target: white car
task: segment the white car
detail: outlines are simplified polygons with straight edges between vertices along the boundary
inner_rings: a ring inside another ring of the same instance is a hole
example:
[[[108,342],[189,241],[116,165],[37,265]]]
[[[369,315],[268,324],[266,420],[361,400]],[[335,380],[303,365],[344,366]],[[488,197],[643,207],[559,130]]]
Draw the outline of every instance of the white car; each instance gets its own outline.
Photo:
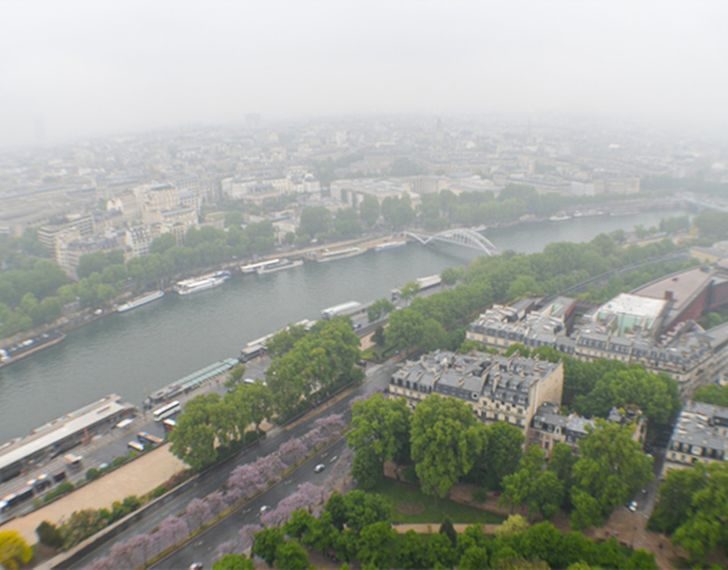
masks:
[[[323,464],[317,464],[314,469],[315,473],[321,473],[324,469],[325,471],[325,465]]]
[[[262,505],[259,510],[260,514],[262,514],[269,510],[270,507],[267,505]]]
[[[636,512],[636,511],[638,507],[638,503],[635,501],[631,501],[628,506],[628,509],[632,512]]]

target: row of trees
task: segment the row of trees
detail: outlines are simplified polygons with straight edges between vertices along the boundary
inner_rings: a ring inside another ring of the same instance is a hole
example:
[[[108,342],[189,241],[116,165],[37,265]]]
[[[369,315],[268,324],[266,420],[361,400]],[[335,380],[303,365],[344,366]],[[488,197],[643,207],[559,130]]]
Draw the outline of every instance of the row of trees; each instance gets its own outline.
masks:
[[[404,399],[388,399],[381,395],[375,395],[368,399],[357,402],[353,405],[352,426],[347,438],[354,455],[352,474],[361,488],[372,488],[382,479],[384,461],[394,461],[400,464],[412,464],[424,493],[444,498],[455,483],[465,478],[494,489],[500,488],[503,478],[514,471],[518,464],[524,439],[521,430],[503,422],[486,425],[478,421],[469,406],[457,399],[432,396],[425,398],[412,413]]]
[[[697,388],[693,396],[694,400],[716,405],[726,407],[728,407],[728,385],[721,386],[714,384],[712,385],[702,386]]]
[[[307,435],[298,440],[291,440],[272,453],[258,459],[252,463],[239,466],[231,473],[223,490],[215,491],[200,499],[192,499],[182,514],[168,517],[151,533],[137,535],[124,542],[114,544],[109,555],[93,562],[89,570],[131,570],[143,566],[163,552],[182,542],[199,529],[215,520],[228,510],[251,498],[282,479],[288,469],[316,450],[337,440],[345,426],[343,419],[340,415],[330,415],[316,421]],[[311,497],[305,504],[298,500],[287,511],[281,510],[280,515],[289,515],[294,509],[307,506],[323,495],[321,489],[310,486],[297,491],[299,497]]]
[[[459,400],[432,395],[420,402],[413,413],[403,399],[386,399],[378,394],[365,401],[357,402],[353,408],[352,427],[348,435],[348,442],[354,453],[352,474],[362,488],[373,488],[382,477],[384,462],[412,463],[423,493],[444,498],[458,481],[467,481],[481,485],[488,489],[504,489],[503,500],[508,505],[526,507],[531,516],[551,517],[562,507],[572,511],[572,524],[576,529],[600,525],[616,507],[624,504],[652,478],[652,460],[632,437],[634,427],[598,420],[595,428],[579,444],[578,459],[568,445],[558,444],[549,462],[540,448],[530,446],[522,456],[524,438],[521,430],[504,422],[498,422],[486,425],[478,421],[469,405]]]
[[[267,385],[275,395],[275,410],[281,418],[288,417],[320,400],[341,386],[351,382],[361,380],[363,373],[356,365],[360,357],[359,339],[353,331],[348,319],[338,318],[319,322],[308,333],[301,335],[301,330],[288,331],[281,342],[274,339],[273,346],[276,354],[266,372]],[[283,345],[291,347],[286,351]],[[289,342],[298,335],[298,339]]]
[[[194,469],[199,470],[228,454],[253,438],[259,437],[259,426],[266,419],[287,417],[343,384],[361,378],[362,371],[356,366],[359,356],[359,340],[345,318],[319,322],[309,332],[297,325],[277,334],[270,343],[273,360],[266,373],[266,381],[254,383],[234,383],[244,375],[244,367],[239,367],[233,371],[231,388],[225,396],[210,394],[196,397],[187,404],[177,420],[176,428],[170,435],[171,451]]]
[[[443,348],[455,349],[463,342],[465,326],[486,307],[494,303],[503,303],[519,297],[543,295],[557,293],[597,275],[671,252],[675,246],[668,241],[641,247],[633,246],[623,249],[609,236],[603,234],[586,244],[561,243],[549,244],[542,253],[524,255],[507,252],[499,256],[477,258],[466,270],[448,275],[449,280],[460,278],[460,283],[453,288],[434,295],[414,299],[410,306],[392,314],[386,336],[387,345],[395,349],[415,352]]]
[[[671,535],[673,542],[685,548],[694,560],[703,560],[712,552],[719,548],[728,554],[728,462],[714,462],[709,464],[698,463],[687,469],[671,470],[660,486],[658,501],[647,526],[651,529]]]
[[[311,568],[306,549],[316,551],[345,565],[358,564],[364,567],[416,569],[422,568],[501,569],[535,569],[561,568],[586,569],[593,567],[648,569],[657,567],[651,554],[641,550],[635,551],[622,547],[613,539],[599,543],[592,542],[579,532],[562,533],[549,523],[541,523],[530,527],[516,516],[504,523],[495,535],[486,536],[480,526],[471,526],[458,535],[449,521],[443,522],[439,532],[434,534],[396,533],[390,522],[391,511],[387,502],[375,495],[356,490],[344,495],[333,495],[318,516],[304,510],[295,511],[284,525],[264,529],[255,534],[251,552],[273,567],[294,570]]]

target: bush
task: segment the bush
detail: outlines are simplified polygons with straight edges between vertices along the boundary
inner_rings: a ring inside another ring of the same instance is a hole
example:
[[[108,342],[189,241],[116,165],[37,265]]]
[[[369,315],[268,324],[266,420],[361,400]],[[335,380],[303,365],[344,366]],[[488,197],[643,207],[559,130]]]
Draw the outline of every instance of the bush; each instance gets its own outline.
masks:
[[[166,486],[162,485],[161,485],[153,489],[149,494],[149,498],[152,500],[157,498],[165,494],[168,490]]]
[[[48,503],[74,490],[74,485],[68,481],[64,481],[44,496],[43,501],[44,503]]]
[[[63,543],[63,538],[58,528],[54,524],[47,521],[43,521],[38,526],[35,531],[41,544],[56,549],[60,548]]]
[[[102,474],[102,473],[99,469],[95,468],[91,468],[86,471],[86,472],[85,476],[87,481],[92,481],[99,478]]]
[[[111,463],[111,467],[113,468],[117,468],[124,464],[129,460],[129,456],[120,456],[114,458]]]

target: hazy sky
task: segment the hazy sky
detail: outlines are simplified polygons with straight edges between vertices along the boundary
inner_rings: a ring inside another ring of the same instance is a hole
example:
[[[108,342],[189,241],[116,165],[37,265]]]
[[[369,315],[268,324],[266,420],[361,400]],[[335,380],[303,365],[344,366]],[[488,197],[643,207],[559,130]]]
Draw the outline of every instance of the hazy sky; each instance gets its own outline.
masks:
[[[728,1],[566,0],[495,1],[359,0],[157,1],[0,1],[0,146],[33,144],[41,132],[47,141],[99,133],[212,122],[240,122],[247,112],[260,112],[264,116],[396,112],[439,114],[471,112],[563,112],[627,116],[687,123],[728,125]]]

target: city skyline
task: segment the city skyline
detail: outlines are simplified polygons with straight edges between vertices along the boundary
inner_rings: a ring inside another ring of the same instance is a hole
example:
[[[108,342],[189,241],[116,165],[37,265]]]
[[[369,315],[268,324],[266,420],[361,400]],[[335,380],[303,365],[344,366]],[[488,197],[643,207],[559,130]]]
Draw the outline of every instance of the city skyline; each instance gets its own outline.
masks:
[[[721,103],[728,95],[728,80],[718,71],[728,44],[720,32],[728,7],[714,1],[684,6],[676,2],[612,3],[602,6],[563,1],[543,5],[531,2],[446,3],[424,2],[342,4],[325,1],[302,5],[284,1],[254,6],[156,4],[153,12],[140,4],[98,5],[82,1],[64,5],[7,3],[13,17],[5,20],[0,37],[0,73],[5,81],[0,93],[0,149],[81,137],[201,124],[240,124],[251,111],[273,119],[309,116],[399,114],[430,115],[515,113],[524,115],[565,114],[580,117],[622,117],[654,124],[718,132],[728,121]]]

